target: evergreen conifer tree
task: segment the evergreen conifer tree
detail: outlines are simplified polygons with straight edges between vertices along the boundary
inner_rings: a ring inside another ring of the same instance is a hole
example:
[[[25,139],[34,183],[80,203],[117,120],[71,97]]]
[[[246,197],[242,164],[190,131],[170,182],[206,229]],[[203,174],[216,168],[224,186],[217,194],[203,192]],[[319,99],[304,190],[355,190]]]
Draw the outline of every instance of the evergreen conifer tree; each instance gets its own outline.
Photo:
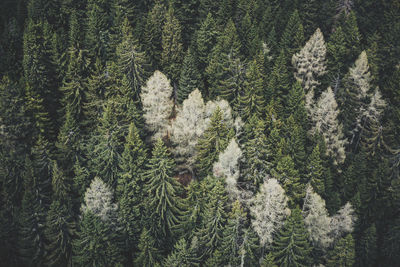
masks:
[[[279,266],[309,266],[311,260],[310,255],[311,247],[308,241],[308,235],[304,226],[304,223],[299,209],[297,208],[293,210],[292,209],[292,213],[283,226],[277,236],[273,244],[272,250],[275,261]]]
[[[170,78],[175,88],[176,88],[180,73],[181,69],[181,65],[183,61],[184,55],[182,40],[182,28],[180,23],[174,15],[174,11],[172,6],[170,6],[166,14],[165,18],[165,22],[163,27],[162,38],[162,44],[161,63],[164,71]]]
[[[202,137],[198,140],[197,147],[197,165],[198,173],[200,177],[204,177],[211,173],[212,167],[214,162],[216,161],[219,154],[221,152],[227,147],[230,135],[229,130],[226,124],[223,120],[222,116],[223,116],[221,109],[217,107],[212,116],[208,127],[205,131]]]
[[[190,93],[196,89],[202,90],[201,79],[201,75],[197,67],[197,64],[194,53],[192,48],[189,48],[183,61],[182,68],[180,75],[179,82],[179,86],[177,96],[178,103],[182,103],[187,98]]]
[[[152,156],[147,166],[147,170],[145,174],[145,178],[147,182],[146,186],[147,196],[147,213],[149,217],[150,227],[150,232],[154,238],[158,239],[158,244],[166,245],[172,243],[174,227],[178,224],[182,206],[182,202],[179,195],[181,188],[179,183],[172,177],[175,164],[162,140],[159,138],[152,152]]]

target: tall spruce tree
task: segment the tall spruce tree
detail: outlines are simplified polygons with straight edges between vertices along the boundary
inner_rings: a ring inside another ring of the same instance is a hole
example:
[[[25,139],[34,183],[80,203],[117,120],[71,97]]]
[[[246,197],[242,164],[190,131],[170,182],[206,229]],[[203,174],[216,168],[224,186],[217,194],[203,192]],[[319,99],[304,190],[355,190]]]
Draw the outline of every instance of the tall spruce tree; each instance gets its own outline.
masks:
[[[203,90],[202,82],[201,79],[201,75],[198,69],[196,60],[193,49],[189,48],[183,61],[182,68],[180,75],[179,82],[179,86],[177,94],[177,99],[178,103],[182,103],[187,98],[190,93],[196,89]]]
[[[304,223],[299,209],[297,208],[293,210],[292,209],[292,213],[278,234],[274,242],[272,247],[273,255],[275,262],[281,266],[309,266],[311,258],[310,257],[310,253],[311,247],[308,241],[308,235],[304,226]]]
[[[176,91],[176,89],[181,69],[181,65],[183,61],[184,55],[183,45],[182,40],[182,27],[179,21],[175,16],[173,7],[170,6],[166,14],[165,18],[165,22],[163,27],[162,38],[162,45],[161,62],[163,69],[171,80]]]
[[[147,166],[147,170],[145,174],[147,197],[146,204],[147,208],[146,212],[148,216],[148,223],[150,223],[150,232],[153,237],[157,239],[157,245],[166,248],[165,246],[170,245],[173,240],[174,236],[173,234],[174,228],[178,223],[182,208],[182,201],[179,196],[181,189],[180,185],[173,176],[173,172],[175,164],[162,140],[160,138],[155,145],[152,152],[152,156]]]
[[[198,140],[197,147],[197,165],[198,175],[203,178],[211,173],[212,167],[214,162],[216,161],[219,154],[221,152],[226,148],[230,139],[230,133],[228,128],[222,117],[223,115],[221,109],[217,107],[212,116],[208,127],[205,131],[202,137]]]

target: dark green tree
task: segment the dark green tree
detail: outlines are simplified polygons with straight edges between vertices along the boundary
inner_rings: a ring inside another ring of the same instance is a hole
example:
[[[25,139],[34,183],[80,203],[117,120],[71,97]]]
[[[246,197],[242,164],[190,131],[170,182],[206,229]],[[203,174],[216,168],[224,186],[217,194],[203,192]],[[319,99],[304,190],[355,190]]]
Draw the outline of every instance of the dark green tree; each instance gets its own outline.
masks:
[[[129,89],[130,89],[127,93],[129,98],[136,102],[140,99],[141,86],[142,86],[149,76],[148,71],[148,61],[145,54],[139,47],[137,41],[133,38],[132,30],[127,19],[125,19],[122,26],[122,39],[121,43],[117,46],[116,50],[116,54],[118,66],[121,73],[126,76],[128,83]]]
[[[324,176],[325,172],[323,163],[320,157],[321,153],[319,148],[319,144],[317,144],[308,158],[307,171],[307,179],[310,183],[313,188],[314,192],[315,192],[321,196],[324,196],[325,192]]]
[[[137,255],[136,256],[134,263],[138,266],[149,267],[156,266],[161,258],[161,254],[158,249],[156,249],[155,245],[155,241],[148,230],[144,228],[140,236],[139,243],[139,251]]]
[[[156,70],[160,68],[160,64],[162,49],[162,33],[165,20],[166,9],[164,5],[162,0],[157,0],[152,8],[147,15],[144,33],[144,42],[146,49],[147,54],[152,64],[153,69]]]
[[[134,253],[140,236],[140,228],[144,207],[142,201],[144,198],[144,167],[146,160],[146,149],[143,142],[140,138],[139,133],[134,124],[131,124],[129,128],[129,132],[125,142],[124,150],[121,156],[120,163],[120,173],[118,177],[116,192],[116,198],[119,204],[119,216],[121,225],[126,237],[127,252]]]
[[[311,258],[310,257],[311,246],[308,240],[308,233],[305,228],[302,216],[300,210],[297,208],[293,210],[291,215],[281,229],[276,237],[272,247],[273,255],[276,263],[280,266],[309,266]]]
[[[182,39],[182,28],[180,23],[175,16],[173,8],[170,6],[166,14],[165,18],[165,22],[163,27],[162,38],[162,44],[161,63],[163,70],[172,81],[174,85],[174,88],[176,88],[179,77],[184,56],[184,53]]]
[[[270,146],[268,143],[267,138],[265,134],[265,124],[263,120],[259,119],[254,115],[248,122],[250,131],[252,135],[247,137],[243,144],[245,161],[243,173],[246,181],[251,181],[257,189],[258,186],[269,173],[272,166],[272,158]]]
[[[239,95],[239,107],[238,109],[242,119],[246,121],[253,115],[261,117],[263,113],[264,102],[263,91],[263,85],[264,81],[262,75],[257,67],[256,60],[250,63],[246,72],[246,78],[243,86],[244,91],[243,95]]]
[[[146,187],[147,195],[146,206],[147,208],[146,213],[149,218],[148,222],[152,236],[158,240],[158,244],[166,245],[171,243],[173,240],[173,234],[174,228],[179,222],[179,216],[181,213],[182,205],[182,201],[179,195],[181,190],[180,184],[174,179],[173,174],[175,164],[162,140],[159,138],[152,152],[152,156],[147,166],[147,170],[145,174],[145,178],[147,182]],[[167,250],[169,248],[163,247]]]
[[[348,236],[342,238],[337,242],[332,250],[328,252],[327,263],[326,267],[332,267],[336,266],[345,267],[350,267],[354,265],[355,261],[355,257],[354,240],[351,234],[346,235]]]
[[[228,215],[228,219],[225,228],[222,233],[221,250],[223,262],[231,264],[232,266],[249,265],[257,264],[256,253],[258,246],[258,241],[257,236],[248,225],[247,214],[243,209],[238,201],[233,203],[232,210]]]
[[[210,57],[211,52],[217,41],[218,33],[215,21],[211,13],[209,13],[205,19],[201,24],[199,29],[196,33],[196,41],[195,39],[197,56],[198,56],[199,66],[200,73],[203,73],[206,67],[209,63]]]
[[[198,140],[197,147],[197,165],[198,175],[203,178],[210,174],[212,169],[213,163],[216,162],[220,152],[224,151],[227,146],[231,136],[230,132],[222,118],[223,114],[218,106],[212,115],[209,126],[205,131],[202,137]]]
[[[115,228],[109,223],[104,221],[99,217],[88,211],[83,214],[79,224],[79,229],[77,232],[77,236],[73,242],[73,262],[78,266],[118,266],[122,264],[124,260],[121,253],[121,250],[118,245],[118,236],[115,231]]]
[[[179,82],[179,86],[177,96],[178,103],[182,103],[193,90],[198,89],[201,91],[203,90],[201,75],[198,69],[196,60],[193,49],[189,48],[184,59],[180,75]]]
[[[187,242],[185,238],[181,238],[174,246],[174,248],[172,252],[164,261],[164,266],[179,267],[183,266],[181,267],[199,266],[199,260],[197,257],[193,247],[189,244]]]

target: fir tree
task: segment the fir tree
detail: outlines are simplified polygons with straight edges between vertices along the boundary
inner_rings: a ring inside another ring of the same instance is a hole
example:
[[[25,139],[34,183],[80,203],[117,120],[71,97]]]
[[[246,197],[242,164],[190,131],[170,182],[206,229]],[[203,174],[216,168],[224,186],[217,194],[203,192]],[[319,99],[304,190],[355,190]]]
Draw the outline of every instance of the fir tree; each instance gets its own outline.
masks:
[[[182,206],[179,194],[181,189],[179,183],[173,178],[174,162],[161,139],[159,139],[156,144],[152,152],[152,156],[147,165],[148,169],[145,174],[145,178],[147,182],[146,189],[148,193],[147,198],[147,210],[149,218],[151,234],[159,239],[158,244],[167,244],[171,242],[173,237],[173,228],[178,224]]]
[[[202,22],[198,31],[196,34],[196,51],[198,56],[199,62],[199,67],[200,73],[204,73],[203,72],[208,64],[210,59],[210,55],[213,47],[216,43],[218,35],[215,22],[211,13],[208,14],[204,21]]]
[[[159,0],[155,4],[148,14],[146,20],[145,28],[144,33],[144,42],[146,46],[146,51],[152,64],[153,69],[160,69],[160,62],[162,50],[162,32],[165,19],[166,10],[164,4],[163,6],[163,1]]]
[[[228,70],[229,58],[234,58],[238,57],[240,49],[240,43],[239,39],[234,22],[231,20],[229,20],[226,25],[223,32],[218,38],[217,43],[212,50],[210,55],[209,62],[205,70],[207,80],[207,84],[209,87],[209,95],[211,99],[219,95],[219,82],[225,78],[227,70]]]
[[[228,218],[227,223],[222,235],[221,250],[223,257],[224,261],[234,266],[255,264],[255,254],[257,246],[256,242],[258,241],[257,238],[250,228],[248,228],[247,215],[244,211],[239,202],[240,201],[235,201],[232,207],[232,211],[228,214]]]
[[[155,244],[155,242],[153,238],[150,234],[148,230],[144,228],[140,236],[139,243],[139,251],[134,262],[136,265],[145,267],[149,267],[156,266],[161,257],[160,252],[156,249]]]
[[[41,185],[34,173],[33,167],[29,159],[26,162],[25,170],[24,185],[25,191],[22,200],[20,217],[19,221],[20,225],[19,231],[20,235],[19,247],[20,251],[21,259],[26,265],[43,265],[45,261],[46,251],[45,225],[46,217],[46,208],[40,194]]]
[[[222,241],[222,235],[224,227],[226,222],[227,216],[227,212],[225,206],[227,199],[226,193],[223,185],[221,181],[218,180],[213,183],[213,187],[210,189],[208,202],[206,203],[204,211],[203,220],[200,227],[196,234],[199,243],[198,254],[204,260],[210,257],[214,253],[215,249],[219,247]],[[215,177],[210,179],[216,179]]]
[[[276,177],[282,184],[289,197],[289,206],[294,208],[295,203],[299,203],[304,194],[303,191],[303,186],[300,182],[300,176],[298,170],[295,169],[295,164],[290,156],[283,156],[278,160],[276,167],[272,172],[273,177]]]
[[[164,262],[164,266],[179,267],[183,266],[181,267],[199,266],[197,257],[194,250],[191,245],[187,243],[186,239],[182,238],[174,245],[174,248],[171,254],[166,258]]]
[[[355,262],[355,257],[354,240],[351,234],[348,234],[347,236],[340,239],[337,243],[333,249],[333,250],[328,253],[327,264],[326,266],[329,267],[337,266],[344,267],[348,267],[352,266]]]
[[[95,1],[89,0],[86,8],[87,16],[87,25],[85,43],[87,48],[90,49],[90,54],[92,59],[99,58],[103,64],[110,58],[111,46],[110,33],[109,29],[111,28],[111,8],[110,4],[105,1]]]
[[[122,263],[123,261],[120,248],[118,246],[118,237],[115,232],[115,230],[111,225],[104,221],[99,217],[95,215],[90,211],[86,211],[83,215],[80,221],[76,239],[74,239],[73,246],[73,262],[79,266],[115,266]]]
[[[83,108],[86,103],[87,87],[86,78],[88,74],[88,69],[89,61],[87,58],[86,51],[82,50],[77,50],[71,47],[70,54],[70,58],[67,72],[63,82],[61,89],[64,95],[63,98],[63,102],[66,108],[68,106],[70,114],[79,125],[84,121],[84,110]]]
[[[182,103],[187,98],[190,93],[196,89],[202,90],[201,81],[201,76],[199,71],[197,67],[197,63],[192,48],[189,48],[183,61],[183,63],[179,81],[179,88],[177,93],[177,97],[178,103]]]
[[[263,120],[256,118],[258,117],[253,116],[249,122],[251,129],[252,137],[247,137],[243,145],[244,149],[244,156],[245,160],[243,173],[247,181],[251,181],[257,189],[258,186],[269,173],[272,166],[272,159],[271,150],[270,146],[267,141],[267,138],[264,132],[265,130],[265,124]]]
[[[308,158],[307,171],[307,179],[316,193],[323,196],[325,193],[325,187],[324,178],[325,172],[324,168],[323,163],[320,156],[321,154],[319,146],[319,144],[317,144]]]
[[[223,120],[222,115],[221,109],[217,107],[212,116],[208,127],[205,131],[202,137],[198,140],[197,147],[197,165],[198,173],[200,177],[204,177],[210,174],[213,164],[216,161],[219,154],[221,152],[227,147],[229,139],[230,134],[226,124]]]
[[[275,240],[272,248],[275,261],[280,266],[309,266],[310,262],[310,251],[311,247],[308,241],[308,235],[304,226],[304,223],[299,209],[297,208],[293,210],[292,209],[292,213],[278,234]]]
[[[144,197],[144,165],[146,161],[146,149],[143,142],[140,138],[138,131],[134,124],[131,124],[122,155],[119,163],[120,167],[120,173],[118,177],[116,192],[116,197],[119,204],[119,216],[121,225],[125,235],[126,235],[127,249],[128,253],[133,253],[139,239],[141,222],[144,208],[141,201]]]
[[[243,95],[239,96],[239,113],[245,121],[253,115],[260,116],[264,113],[262,109],[264,105],[263,90],[263,79],[261,74],[257,67],[256,63],[254,60],[249,66],[246,72],[246,78],[243,86],[244,91]]]
[[[174,88],[176,88],[176,84],[178,80],[184,55],[182,40],[182,29],[180,23],[176,18],[172,6],[170,6],[166,14],[165,18],[165,22],[163,27],[162,38],[162,45],[161,62],[163,69],[171,79],[174,85]]]
[[[139,101],[140,97],[141,88],[144,84],[148,77],[147,70],[147,61],[145,53],[141,51],[137,43],[132,34],[132,30],[127,19],[125,19],[122,26],[122,32],[123,34],[121,43],[117,46],[116,51],[116,55],[119,68],[122,74],[126,76],[128,82],[128,86],[130,90],[127,92],[130,99],[135,101]]]

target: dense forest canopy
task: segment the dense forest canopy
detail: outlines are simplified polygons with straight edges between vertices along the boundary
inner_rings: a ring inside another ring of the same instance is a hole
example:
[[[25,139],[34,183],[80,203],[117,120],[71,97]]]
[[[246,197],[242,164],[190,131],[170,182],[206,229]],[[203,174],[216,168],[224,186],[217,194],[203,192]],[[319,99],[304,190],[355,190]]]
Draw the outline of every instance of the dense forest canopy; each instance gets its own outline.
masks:
[[[191,266],[399,266],[400,255],[400,2],[396,0],[4,0],[0,2],[0,266]]]

